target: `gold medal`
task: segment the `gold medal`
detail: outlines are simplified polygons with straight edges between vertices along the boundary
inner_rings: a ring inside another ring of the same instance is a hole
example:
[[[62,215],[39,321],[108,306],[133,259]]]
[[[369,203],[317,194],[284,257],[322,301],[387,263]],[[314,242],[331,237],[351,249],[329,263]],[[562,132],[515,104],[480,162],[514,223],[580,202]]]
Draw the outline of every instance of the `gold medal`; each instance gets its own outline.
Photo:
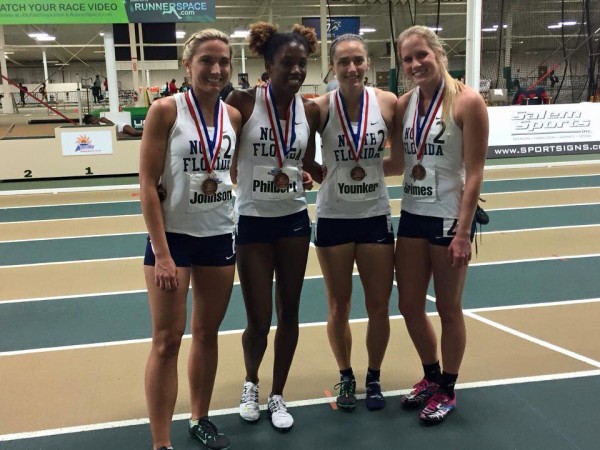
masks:
[[[209,196],[214,194],[216,193],[218,188],[218,184],[216,180],[213,178],[208,178],[203,181],[202,186],[202,190],[204,194]]]
[[[288,175],[281,171],[278,171],[274,176],[274,183],[276,188],[281,189],[287,189],[289,185],[290,181]]]
[[[366,174],[364,169],[357,165],[351,169],[350,174],[351,179],[355,181],[361,181],[365,178]]]
[[[420,163],[413,166],[412,171],[412,177],[416,180],[421,180],[425,178],[426,174],[426,170]]]

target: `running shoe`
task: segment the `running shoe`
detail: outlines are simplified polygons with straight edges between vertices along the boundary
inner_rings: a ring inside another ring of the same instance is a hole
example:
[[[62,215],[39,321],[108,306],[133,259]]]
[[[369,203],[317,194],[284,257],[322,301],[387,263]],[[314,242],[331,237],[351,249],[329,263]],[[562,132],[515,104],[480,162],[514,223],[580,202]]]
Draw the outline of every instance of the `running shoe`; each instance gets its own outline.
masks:
[[[413,390],[408,394],[401,396],[400,401],[403,406],[409,408],[416,408],[421,406],[427,402],[438,390],[439,386],[437,383],[428,381],[428,380],[424,378],[413,386]]]
[[[432,396],[425,407],[420,413],[419,418],[424,422],[430,424],[440,423],[451,413],[456,409],[456,396],[452,399],[442,392],[438,392]]]
[[[346,410],[353,410],[356,406],[357,402],[355,394],[356,390],[356,382],[354,377],[348,377],[342,376],[339,383],[334,386],[334,389],[339,390],[339,393],[336,399],[336,403],[339,408]]]
[[[173,447],[168,447],[162,446],[164,447],[161,447],[157,450],[173,450]]]
[[[191,437],[198,440],[203,443],[206,448],[210,450],[228,450],[230,447],[230,441],[223,433],[219,433],[216,426],[205,416],[197,421],[190,421],[189,426],[189,433]]]
[[[372,381],[366,384],[366,403],[367,409],[371,411],[383,409],[385,406],[385,400],[383,394],[382,396],[380,381],[379,380],[375,381]]]
[[[279,431],[286,432],[292,428],[294,420],[290,413],[288,411],[284,400],[281,395],[274,395],[268,397],[268,409],[270,414],[273,427]]]
[[[260,416],[260,409],[258,401],[259,399],[259,385],[245,380],[240,402],[240,407],[239,411],[241,418],[248,422],[255,422],[259,420]]]

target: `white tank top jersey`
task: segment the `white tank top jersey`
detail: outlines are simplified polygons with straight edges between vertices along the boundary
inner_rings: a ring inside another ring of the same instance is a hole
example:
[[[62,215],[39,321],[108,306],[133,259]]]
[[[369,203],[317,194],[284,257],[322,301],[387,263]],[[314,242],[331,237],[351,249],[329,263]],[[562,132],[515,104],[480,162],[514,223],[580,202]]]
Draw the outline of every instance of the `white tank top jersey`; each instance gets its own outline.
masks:
[[[439,108],[426,139],[425,147],[421,163],[426,170],[426,177],[419,181],[412,176],[412,169],[417,163],[417,155],[418,151],[415,140],[415,132],[413,125],[419,91],[418,86],[411,96],[408,107],[403,118],[403,140],[405,163],[402,209],[414,214],[452,219],[458,218],[465,180],[465,173],[463,153],[463,138],[462,131],[454,122],[452,109],[448,115],[448,123],[442,122],[442,107]],[[424,117],[419,117],[420,124]]]
[[[353,152],[347,144],[335,100],[338,90],[331,92],[328,112],[329,117],[322,134],[322,146],[323,164],[327,169],[327,174],[317,194],[316,213],[317,218],[364,218],[390,214],[389,200],[383,172],[383,162],[386,140],[388,132],[385,122],[381,115],[374,88],[366,87],[368,94],[368,112],[364,146],[358,163],[365,172],[365,177],[359,181],[352,180],[350,173],[356,165]],[[358,123],[352,123],[353,131],[357,131]]]
[[[162,182],[168,196],[161,203],[165,229],[168,232],[180,233],[200,237],[205,237],[231,233],[234,231],[233,188],[229,172],[236,142],[236,135],[229,119],[226,105],[221,101],[223,109],[223,133],[221,147],[212,172],[219,186],[214,194],[208,196],[203,192],[202,183],[208,178],[207,164],[204,158],[199,135],[185,99],[185,93],[178,93],[174,95],[177,107],[177,116],[168,138],[167,150],[162,178]],[[208,127],[208,135],[212,138],[215,127]]]
[[[242,128],[238,153],[238,178],[236,202],[236,215],[271,217],[280,217],[300,212],[308,207],[302,185],[302,166],[310,132],[304,109],[301,94],[295,94],[295,139],[281,169],[289,178],[288,188],[278,189],[274,183],[274,174],[280,167],[276,154],[275,137],[269,121],[265,98],[265,88],[257,88],[254,108],[251,116]],[[285,120],[281,120],[281,128],[285,131]]]

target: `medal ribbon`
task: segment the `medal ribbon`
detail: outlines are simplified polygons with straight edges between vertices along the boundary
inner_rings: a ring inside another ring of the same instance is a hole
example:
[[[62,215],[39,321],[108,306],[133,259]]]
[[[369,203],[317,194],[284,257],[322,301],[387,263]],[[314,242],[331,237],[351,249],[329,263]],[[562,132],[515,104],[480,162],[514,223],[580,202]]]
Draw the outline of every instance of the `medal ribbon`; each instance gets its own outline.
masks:
[[[364,89],[360,104],[358,124],[356,134],[354,131],[343,98],[338,87],[335,92],[335,103],[337,112],[345,137],[346,142],[352,153],[354,160],[358,163],[365,143],[366,129],[368,118],[368,107],[369,95],[367,89]]]
[[[278,115],[274,97],[270,83],[264,87],[266,106],[271,127],[273,131],[275,139],[275,145],[278,162],[280,167],[283,167],[283,163],[294,143],[296,138],[295,127],[295,114],[296,98],[295,95],[286,113],[285,128],[285,135],[281,125]]]
[[[419,113],[420,94],[417,90],[417,100],[413,122],[413,130],[415,130],[415,142],[418,148],[417,159],[417,163],[420,163],[423,157],[426,140],[432,125],[437,115],[438,110],[442,104],[444,95],[444,80],[442,80],[436,89],[435,93],[424,118],[422,125],[419,125],[418,115]]]
[[[222,102],[219,98],[215,104],[214,117],[215,124],[212,139],[210,138],[206,123],[197,100],[191,88],[184,94],[187,105],[197,130],[202,150],[202,154],[206,163],[208,174],[212,173],[220,151],[223,135],[223,116],[224,114]]]

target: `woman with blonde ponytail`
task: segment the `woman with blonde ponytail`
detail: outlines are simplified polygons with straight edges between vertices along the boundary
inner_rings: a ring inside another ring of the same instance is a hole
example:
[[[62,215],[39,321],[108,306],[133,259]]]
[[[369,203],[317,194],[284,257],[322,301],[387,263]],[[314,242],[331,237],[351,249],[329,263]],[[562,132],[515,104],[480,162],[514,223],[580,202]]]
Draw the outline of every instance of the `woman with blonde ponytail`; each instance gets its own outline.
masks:
[[[242,337],[246,373],[240,404],[240,415],[246,422],[255,422],[260,419],[259,396],[259,368],[265,352],[272,318],[273,302],[272,287],[275,276],[277,327],[274,345],[274,361],[272,385],[267,403],[273,427],[280,431],[288,431],[294,422],[283,398],[283,392],[296,348],[298,337],[298,316],[300,297],[307,261],[311,228],[304,189],[312,187],[312,179],[304,170],[314,161],[314,134],[319,122],[319,110],[313,103],[303,99],[299,92],[305,78],[309,55],[316,51],[317,40],[314,30],[296,24],[291,33],[279,33],[275,25],[263,21],[250,26],[249,45],[251,52],[263,56],[269,81],[267,85],[233,92],[227,102],[241,112],[242,121],[238,158],[232,172],[237,179],[236,210],[237,214],[236,235],[238,271],[247,314],[247,326]]]
[[[466,331],[461,302],[462,292],[471,255],[471,245],[475,230],[474,217],[482,182],[488,135],[488,119],[485,104],[479,93],[452,78],[447,71],[447,59],[440,40],[430,28],[415,25],[401,33],[398,39],[398,50],[404,73],[416,87],[398,99],[396,112],[402,123],[393,147],[404,152],[404,191],[395,257],[396,273],[399,295],[399,307],[414,345],[423,365],[424,376],[400,402],[407,408],[421,408],[420,419],[427,423],[441,423],[456,407],[455,385],[466,344]],[[435,300],[441,323],[441,367],[439,362],[436,333],[425,311],[427,288],[433,276]]]

